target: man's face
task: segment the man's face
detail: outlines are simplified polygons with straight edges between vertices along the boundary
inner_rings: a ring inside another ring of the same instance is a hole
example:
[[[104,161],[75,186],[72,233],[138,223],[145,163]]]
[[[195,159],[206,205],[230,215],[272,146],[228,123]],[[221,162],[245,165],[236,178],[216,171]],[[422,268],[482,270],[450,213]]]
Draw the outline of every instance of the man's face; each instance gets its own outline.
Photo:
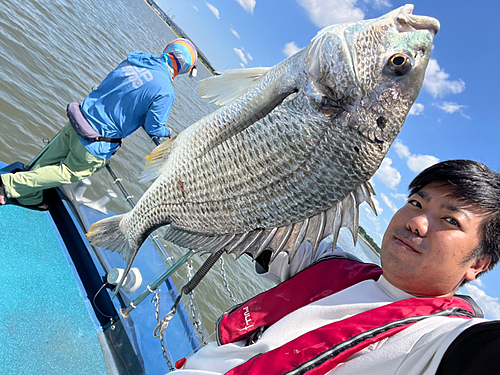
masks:
[[[444,296],[453,294],[463,279],[473,280],[477,274],[488,267],[489,259],[474,259],[464,262],[467,257],[480,243],[481,223],[484,217],[483,212],[479,209],[447,196],[450,192],[450,187],[441,187],[437,184],[430,184],[409,198],[407,203],[394,215],[384,235],[381,250],[381,261],[385,278],[395,286],[415,296]]]

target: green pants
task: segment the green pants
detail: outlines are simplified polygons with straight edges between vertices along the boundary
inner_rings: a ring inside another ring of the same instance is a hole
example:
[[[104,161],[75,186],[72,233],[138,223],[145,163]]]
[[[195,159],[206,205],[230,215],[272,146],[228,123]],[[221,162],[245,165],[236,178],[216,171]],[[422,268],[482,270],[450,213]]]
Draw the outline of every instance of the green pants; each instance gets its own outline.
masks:
[[[42,203],[43,199],[43,190],[77,182],[90,176],[106,165],[107,160],[96,157],[87,151],[72,126],[68,123],[61,132],[47,148],[33,167],[31,171],[5,174],[1,175],[7,197],[16,199],[21,205],[38,205]]]

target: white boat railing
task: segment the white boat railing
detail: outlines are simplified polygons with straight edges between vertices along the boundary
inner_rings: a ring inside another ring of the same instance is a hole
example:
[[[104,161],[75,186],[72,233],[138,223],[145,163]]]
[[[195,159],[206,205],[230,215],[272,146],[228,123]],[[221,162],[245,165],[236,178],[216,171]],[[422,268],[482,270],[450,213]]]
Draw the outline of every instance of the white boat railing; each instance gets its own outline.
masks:
[[[123,318],[128,318],[131,311],[157,290],[158,288],[195,254],[195,250],[190,250],[183,255],[178,261],[174,263],[163,245],[158,239],[156,232],[152,232],[148,237],[155,247],[168,269],[162,274],[152,283],[147,285],[144,291],[124,308],[118,309]],[[126,202],[133,208],[135,207],[134,197],[130,195],[119,177],[108,162],[106,165],[106,169],[113,180],[113,183],[117,186],[124,197]],[[190,301],[192,305],[194,296],[190,294],[203,276],[196,274],[195,280],[191,280],[183,289],[180,293],[175,304],[171,311],[174,315],[183,292],[190,295]],[[76,185],[75,190],[69,189],[76,201],[79,195],[81,201],[76,203],[84,204],[90,207],[96,207],[96,202],[84,202],[81,198],[84,190],[91,182],[84,183],[80,182],[81,188],[82,191],[78,191],[80,186]],[[232,301],[237,303],[230,289],[225,275],[223,259],[219,256],[212,259],[212,264],[220,258],[221,268],[221,272],[224,282],[226,288]],[[51,143],[61,134],[59,132],[25,168],[31,169],[43,154]],[[102,258],[100,252],[94,251],[94,252],[107,275],[110,271]],[[157,327],[161,335],[168,323],[166,316]],[[112,194],[108,191],[108,195],[101,200],[106,203],[117,196]],[[161,144],[161,139],[155,136],[150,136],[151,140],[157,145]],[[206,269],[203,274],[207,272],[210,267],[201,266]],[[104,206],[99,209],[105,211]],[[67,188],[62,190],[68,191]]]
[[[113,183],[117,186],[125,197],[125,201],[129,203],[129,205],[133,208],[135,207],[135,203],[133,200],[133,196],[130,195],[125,188],[122,183],[122,179],[117,176],[117,175],[109,163],[106,164],[106,169],[113,179]],[[148,237],[155,247],[165,262],[171,266],[173,265],[172,258],[169,256],[164,247],[158,239],[156,232],[152,232],[149,237]]]
[[[171,257],[169,256],[162,243],[158,240],[158,236],[156,232],[152,232],[148,237],[155,247],[166,265],[171,267],[165,272],[154,282],[150,285],[147,286],[146,290],[129,304],[125,309],[120,309],[120,312],[124,318],[145,299],[152,293],[176,271],[194,254],[194,251],[189,251],[178,261],[174,264]],[[132,196],[128,192],[122,183],[122,180],[114,171],[109,162],[106,165],[106,169],[112,178],[114,183],[119,189],[125,198],[125,201],[133,208],[136,206]],[[24,167],[29,170],[33,168],[33,167],[48,148],[61,133],[59,131],[52,139],[29,164]],[[107,274],[110,271],[97,251],[94,252]],[[156,145],[161,144],[161,140],[155,136],[149,136]]]

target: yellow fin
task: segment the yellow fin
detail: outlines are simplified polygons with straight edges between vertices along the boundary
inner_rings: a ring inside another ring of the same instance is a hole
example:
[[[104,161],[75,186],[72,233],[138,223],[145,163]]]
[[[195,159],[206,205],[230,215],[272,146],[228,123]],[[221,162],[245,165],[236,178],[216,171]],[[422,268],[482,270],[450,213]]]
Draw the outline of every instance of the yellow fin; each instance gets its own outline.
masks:
[[[143,182],[151,180],[158,176],[161,168],[165,163],[168,158],[167,155],[171,152],[171,147],[177,137],[177,135],[163,142],[154,149],[150,155],[145,156],[146,162],[144,169],[139,177],[139,182]]]

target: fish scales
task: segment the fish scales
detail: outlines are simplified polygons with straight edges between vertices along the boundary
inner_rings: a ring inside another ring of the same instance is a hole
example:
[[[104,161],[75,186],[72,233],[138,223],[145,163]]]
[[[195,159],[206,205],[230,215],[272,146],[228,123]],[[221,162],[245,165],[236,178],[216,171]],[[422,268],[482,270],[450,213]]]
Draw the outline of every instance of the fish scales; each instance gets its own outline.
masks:
[[[434,37],[439,29],[439,22],[433,18],[412,15],[413,5],[406,5],[377,19],[330,26],[319,32],[310,45],[272,68],[256,68],[247,74],[241,70],[226,73],[232,79],[224,81],[224,75],[206,80],[204,91],[208,97],[218,81],[233,84],[234,98],[228,93],[224,96],[231,101],[184,130],[173,140],[158,147],[151,155],[143,176],[159,176],[131,211],[123,216],[107,219],[92,226],[87,236],[92,244],[120,252],[127,263],[127,273],[140,246],[151,230],[170,224],[165,237],[170,241],[198,251],[214,252],[226,243],[225,249],[239,256],[245,251],[255,257],[264,250],[295,252],[302,241],[312,241],[314,248],[323,237],[332,233],[336,239],[340,227],[347,226],[355,237],[358,225],[358,205],[365,201],[373,208],[371,197],[373,190],[367,181],[373,176],[400,130],[410,109],[420,92]]]

